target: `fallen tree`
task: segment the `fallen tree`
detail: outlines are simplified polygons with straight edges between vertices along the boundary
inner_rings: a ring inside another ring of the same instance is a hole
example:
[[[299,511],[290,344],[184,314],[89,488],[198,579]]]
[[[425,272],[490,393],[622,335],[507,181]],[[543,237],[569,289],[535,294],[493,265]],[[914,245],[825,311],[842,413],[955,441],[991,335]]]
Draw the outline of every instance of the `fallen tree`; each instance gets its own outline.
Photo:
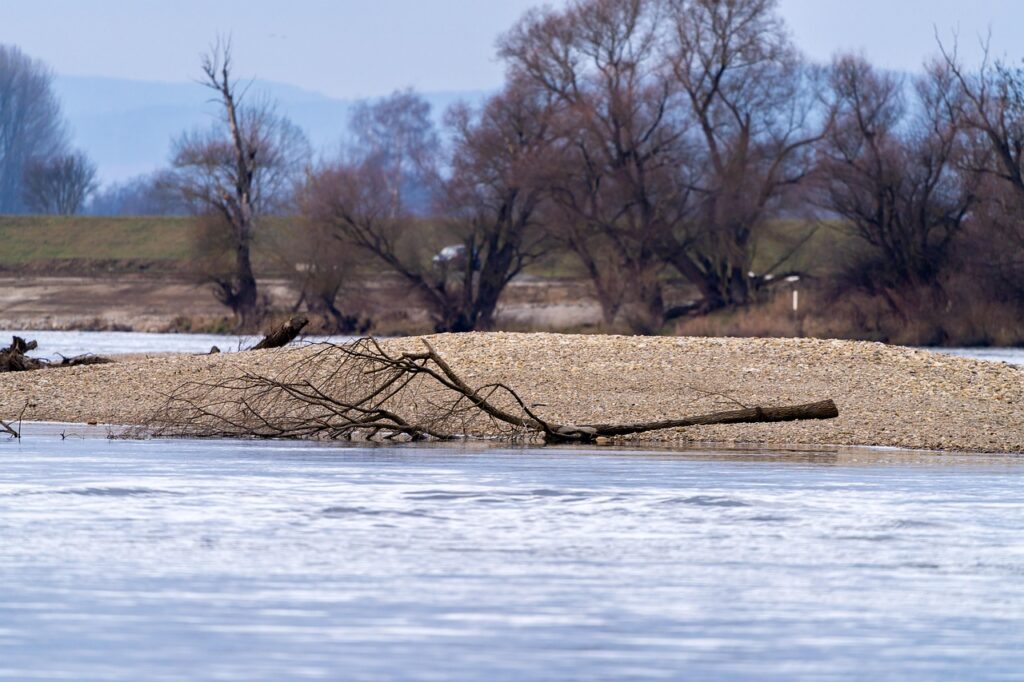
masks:
[[[42,368],[42,361],[29,357],[25,354],[39,346],[35,340],[26,342],[22,337],[14,336],[10,346],[0,351],[0,372],[28,371]]]
[[[736,409],[667,420],[628,424],[561,424],[543,417],[510,387],[498,381],[473,388],[424,340],[422,351],[390,353],[369,337],[347,345],[315,344],[297,360],[271,376],[246,372],[233,378],[190,382],[178,388],[148,426],[147,433],[158,436],[334,439],[371,439],[452,440],[483,432],[511,439],[541,439],[546,443],[594,443],[601,439],[621,438],[649,431],[699,425],[789,421],[800,419],[830,419],[839,415],[833,400],[797,405],[766,407],[741,405]],[[481,418],[489,428],[481,428]]]
[[[109,363],[113,361],[105,357],[90,354],[68,357],[61,356],[61,360],[57,362],[29,357],[26,353],[37,348],[38,344],[35,340],[29,341],[14,335],[11,345],[4,349],[0,349],[0,372],[11,372],[28,371],[53,368],[60,368]]]

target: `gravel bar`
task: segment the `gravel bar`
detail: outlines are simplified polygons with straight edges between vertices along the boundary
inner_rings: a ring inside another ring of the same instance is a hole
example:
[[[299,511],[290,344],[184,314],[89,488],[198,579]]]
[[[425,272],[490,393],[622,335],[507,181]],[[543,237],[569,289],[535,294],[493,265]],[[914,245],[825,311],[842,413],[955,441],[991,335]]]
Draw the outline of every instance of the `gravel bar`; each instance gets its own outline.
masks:
[[[833,398],[841,413],[835,420],[698,427],[646,433],[641,439],[673,443],[709,442],[778,445],[867,445],[950,451],[1024,453],[1024,368],[869,342],[805,339],[756,339],[493,333],[424,336],[471,385],[502,381],[515,389],[545,417],[560,423],[637,422],[672,418],[737,407],[794,404]],[[0,419],[16,419],[26,404],[25,420],[139,425],[158,412],[168,394],[185,381],[232,376],[242,371],[271,374],[302,357],[309,349],[293,347],[284,349],[199,356],[181,355],[127,359],[111,364],[0,375]],[[418,337],[383,341],[391,349],[418,348]]]

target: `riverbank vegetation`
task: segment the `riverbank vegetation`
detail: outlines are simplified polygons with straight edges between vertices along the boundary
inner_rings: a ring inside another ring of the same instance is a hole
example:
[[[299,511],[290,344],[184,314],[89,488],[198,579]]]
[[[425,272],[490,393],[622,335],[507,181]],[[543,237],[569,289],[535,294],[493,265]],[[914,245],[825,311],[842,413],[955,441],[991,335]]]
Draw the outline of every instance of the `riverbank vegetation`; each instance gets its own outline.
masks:
[[[409,90],[355,107],[342,153],[314,158],[303,135],[267,103],[237,97],[229,44],[219,43],[204,60],[202,75],[218,96],[219,122],[176,140],[171,167],[139,182],[129,206],[157,205],[141,199],[159,197],[169,212],[191,211],[189,245],[169,233],[139,246],[139,260],[187,261],[194,277],[208,283],[244,329],[257,327],[275,310],[258,286],[259,276],[286,276],[295,290],[295,304],[336,331],[359,333],[375,329],[377,312],[365,293],[375,280],[388,278],[437,332],[498,329],[499,311],[509,283],[530,273],[583,280],[601,312],[593,328],[605,331],[839,336],[923,344],[1024,343],[1024,232],[1024,70],[993,57],[974,68],[960,61],[954,40],[940,42],[917,76],[890,73],[853,54],[839,54],[828,64],[815,64],[800,55],[772,0],[575,0],[563,8],[531,10],[499,40],[507,84],[478,108],[455,106],[439,130],[425,100]],[[15,248],[8,257],[23,264],[40,254]],[[55,259],[70,255],[55,242]]]

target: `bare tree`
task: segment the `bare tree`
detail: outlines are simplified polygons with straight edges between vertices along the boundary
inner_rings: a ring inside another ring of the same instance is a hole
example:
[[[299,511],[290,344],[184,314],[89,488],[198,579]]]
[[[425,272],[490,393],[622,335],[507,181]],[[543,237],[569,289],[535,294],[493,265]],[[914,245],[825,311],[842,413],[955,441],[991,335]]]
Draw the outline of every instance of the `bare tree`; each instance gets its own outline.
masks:
[[[665,310],[662,285],[667,264],[700,290],[702,311],[750,303],[753,285],[749,275],[761,231],[774,218],[793,205],[797,188],[813,166],[813,147],[831,122],[831,108],[815,97],[816,71],[805,64],[790,42],[773,0],[574,0],[565,11],[549,10],[529,13],[503,40],[500,51],[515,72],[554,93],[562,105],[564,148],[560,171],[552,183],[564,211],[565,240],[591,277],[608,324],[624,309],[627,323],[636,331],[651,333],[688,307]]]
[[[23,181],[23,194],[26,207],[36,212],[66,215],[74,215],[80,211],[88,197],[94,193],[98,186],[96,179],[97,170],[95,165],[81,150],[44,159],[34,160],[28,164]]]
[[[430,248],[416,232],[423,223],[423,213],[418,214],[409,206],[410,194],[421,193],[433,195],[436,172],[438,141],[430,114],[429,104],[413,93],[402,92],[360,107],[351,122],[355,140],[345,157],[310,174],[300,195],[303,214],[316,229],[325,229],[347,249],[370,255],[376,263],[399,276],[426,305],[440,328],[448,318],[446,296],[437,286],[430,268]]]
[[[507,285],[524,267],[544,254],[549,243],[546,232],[537,224],[547,196],[545,172],[552,152],[552,109],[547,95],[525,84],[512,81],[503,92],[493,97],[475,118],[466,108],[453,110],[450,116],[454,137],[451,174],[445,186],[444,206],[453,236],[459,240],[463,256],[451,263],[439,261],[434,268],[440,271],[439,284],[453,301],[451,327],[460,330],[493,329],[496,306]]]
[[[464,108],[455,108],[450,117],[453,135],[453,155],[447,179],[439,180],[437,136],[429,122],[429,109],[420,98],[403,92],[363,108],[355,120],[356,146],[349,159],[319,171],[310,181],[304,194],[306,213],[314,222],[332,227],[338,239],[372,256],[383,267],[400,277],[424,303],[438,331],[462,331],[492,327],[496,305],[507,284],[539,251],[541,236],[533,227],[543,194],[541,174],[550,141],[550,112],[543,94],[513,85],[489,101],[478,116]],[[433,204],[443,212],[426,217],[410,197],[410,187],[436,196]]]
[[[980,136],[982,142],[986,143],[988,153],[974,158],[970,170],[995,177],[1011,186],[1014,190],[1024,194],[1024,70],[991,60],[988,45],[984,45],[984,58],[977,72],[969,72],[959,60],[955,44],[948,50],[940,43],[945,65],[951,75],[950,87],[944,102],[960,116],[964,127]]]
[[[969,153],[963,156],[960,164],[962,171],[977,178],[983,199],[974,228],[978,231],[975,251],[979,251],[984,274],[996,277],[1001,287],[1016,289],[1019,297],[1024,297],[1024,226],[1019,218],[1024,210],[1024,68],[992,60],[987,42],[983,46],[984,55],[980,66],[974,71],[968,70],[959,60],[955,41],[951,48],[940,47],[947,68],[952,75],[951,86],[945,92],[944,102],[954,113],[969,136]]]
[[[220,119],[212,128],[185,133],[176,141],[172,163],[174,173],[168,178],[173,186],[197,213],[214,213],[226,232],[225,236],[233,255],[234,267],[228,275],[214,273],[208,278],[214,286],[215,296],[238,316],[240,328],[253,328],[260,315],[257,285],[252,265],[251,248],[260,216],[273,210],[287,195],[309,156],[308,144],[302,132],[267,101],[243,102],[245,91],[240,92],[233,77],[230,43],[218,42],[202,60],[203,83],[215,93],[215,100],[220,108]]]
[[[664,305],[661,278],[664,265],[659,243],[677,226],[683,201],[669,177],[680,164],[678,142],[681,136],[678,117],[672,118],[673,94],[663,32],[664,4],[658,0],[578,0],[563,11],[548,10],[531,12],[502,39],[501,52],[515,75],[551,92],[559,105],[562,152],[551,179],[554,198],[561,210],[559,236],[580,261],[593,284],[602,307],[605,325],[612,325],[625,303],[628,323],[635,331],[653,332],[663,325]]]
[[[411,90],[403,90],[374,101],[362,101],[354,108],[349,123],[352,140],[347,152],[351,161],[378,166],[387,177],[392,211],[396,214],[405,211],[424,213],[430,210],[438,178],[437,164],[440,156],[440,142],[431,114],[431,105],[424,99]]]
[[[813,168],[813,147],[827,131],[833,112],[832,107],[815,96],[816,72],[806,65],[790,41],[774,0],[670,0],[672,29],[673,75],[685,101],[691,131],[683,179],[694,205],[684,230],[664,244],[669,262],[701,291],[704,311],[750,302],[754,281],[749,276],[761,232],[795,197],[795,191]]]
[[[879,73],[861,58],[846,56],[835,60],[830,81],[840,105],[840,115],[822,151],[822,178],[827,208],[844,218],[855,236],[871,248],[872,260],[859,274],[858,285],[882,294],[900,312],[892,293],[906,286],[935,287],[948,259],[950,249],[976,199],[975,185],[954,167],[962,148],[957,121],[942,102],[950,86],[951,73],[942,65],[934,66],[928,76],[918,79],[913,115],[908,115],[904,101],[902,80],[893,74]]]
[[[159,170],[153,173],[136,176],[123,181],[108,184],[94,192],[86,208],[86,212],[92,215],[111,216],[120,216],[187,215],[191,209],[169,179],[168,170]]]
[[[26,170],[32,161],[48,159],[64,153],[68,144],[68,136],[57,99],[52,90],[52,73],[43,63],[27,56],[16,46],[0,45],[0,213],[17,213],[24,207],[22,186]]]
[[[281,240],[273,246],[300,295],[292,310],[304,307],[311,313],[323,316],[331,331],[344,334],[365,333],[372,322],[367,311],[367,301],[360,277],[372,276],[372,268],[366,267],[365,257],[356,249],[336,238],[332,227],[300,214],[289,220]]]

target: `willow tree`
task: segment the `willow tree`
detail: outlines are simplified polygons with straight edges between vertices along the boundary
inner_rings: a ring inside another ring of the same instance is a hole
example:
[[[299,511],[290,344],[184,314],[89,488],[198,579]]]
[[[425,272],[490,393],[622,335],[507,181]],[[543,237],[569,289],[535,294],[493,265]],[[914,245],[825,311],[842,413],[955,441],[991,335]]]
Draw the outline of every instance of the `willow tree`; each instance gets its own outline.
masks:
[[[856,265],[854,284],[884,296],[897,313],[902,312],[896,299],[899,291],[907,287],[940,290],[940,277],[948,263],[955,241],[978,197],[976,177],[958,172],[956,165],[965,151],[958,117],[942,102],[950,88],[951,73],[944,65],[934,65],[929,73],[917,80],[913,102],[907,103],[902,78],[878,71],[861,58],[846,55],[833,62],[830,81],[840,107],[836,123],[821,151],[821,182],[826,208],[842,218],[847,229],[867,247],[869,261]]]
[[[790,42],[773,0],[574,0],[565,9],[530,11],[500,44],[512,73],[550,91],[560,104],[563,155],[551,181],[557,203],[564,209],[562,236],[592,279],[608,325],[619,316],[636,332],[656,332],[670,318],[694,307],[705,311],[751,302],[752,286],[749,276],[761,231],[788,207],[813,166],[813,149],[831,123],[832,107],[814,96],[817,72],[805,64]],[[665,308],[663,281],[673,268],[700,293],[699,306]]]
[[[623,311],[626,323],[637,332],[655,332],[664,322],[662,279],[664,264],[660,244],[677,226],[683,201],[670,178],[680,163],[678,143],[682,134],[674,110],[674,91],[666,52],[664,4],[658,0],[590,0],[573,2],[564,10],[549,9],[528,13],[502,40],[501,53],[514,75],[550,92],[558,107],[561,154],[554,161],[550,180],[553,198],[560,210],[558,235],[583,266],[595,288],[606,325],[612,325]]]
[[[774,0],[670,0],[672,77],[682,96],[688,128],[683,182],[688,186],[693,207],[684,229],[665,241],[665,254],[672,265],[701,291],[703,310],[750,303],[755,280],[749,277],[759,240],[768,224],[793,204],[813,168],[815,146],[829,130],[836,106],[829,99],[818,96],[820,73],[806,64],[791,42]]]
[[[439,282],[452,298],[454,328],[464,330],[493,328],[497,303],[508,285],[528,264],[545,254],[548,236],[537,220],[546,208],[548,196],[546,169],[552,152],[553,135],[551,99],[545,93],[522,83],[513,81],[500,93],[491,98],[477,115],[464,107],[450,112],[453,141],[450,175],[445,183],[442,207],[447,218],[450,233],[462,248],[463,259],[448,273],[443,273]]]
[[[478,113],[461,106],[450,113],[452,152],[444,178],[437,169],[442,160],[425,101],[410,93],[399,93],[364,108],[354,120],[357,142],[349,157],[324,167],[310,177],[303,195],[304,212],[313,224],[329,226],[339,241],[370,257],[375,264],[404,283],[426,308],[437,331],[459,332],[493,327],[496,306],[509,281],[540,253],[542,238],[534,223],[543,203],[545,158],[551,143],[550,111],[544,94],[513,83],[486,103]]]
[[[1024,300],[1024,225],[1020,218],[1024,211],[1024,67],[992,59],[986,43],[981,65],[971,70],[960,61],[955,44],[950,49],[941,45],[945,64],[952,76],[950,86],[944,91],[945,103],[957,117],[969,140],[968,153],[963,156],[959,164],[962,171],[978,179],[982,196],[974,227],[980,231],[972,246],[978,253],[980,276],[995,279],[1000,293],[1014,291],[1019,300]]]

